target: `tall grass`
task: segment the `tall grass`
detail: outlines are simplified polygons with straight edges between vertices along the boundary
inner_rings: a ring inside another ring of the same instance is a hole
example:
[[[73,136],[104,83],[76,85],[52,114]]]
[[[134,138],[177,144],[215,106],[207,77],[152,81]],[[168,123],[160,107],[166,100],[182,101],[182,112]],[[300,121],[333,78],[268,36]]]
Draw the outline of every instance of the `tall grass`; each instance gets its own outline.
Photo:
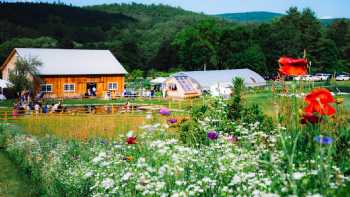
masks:
[[[111,115],[94,115],[90,114],[82,115],[53,115],[25,116],[17,120],[16,123],[23,128],[24,131],[30,134],[39,136],[52,135],[66,139],[77,139],[86,141],[86,140],[94,138],[101,138],[111,140],[116,140],[121,134],[125,134],[130,131],[132,131],[137,134],[140,126],[155,121],[164,124],[166,123],[168,117],[162,117],[155,113],[152,114],[152,119],[146,119],[144,113],[118,113]],[[180,119],[184,117],[183,115],[174,115],[173,117]],[[173,133],[173,128],[168,131]]]

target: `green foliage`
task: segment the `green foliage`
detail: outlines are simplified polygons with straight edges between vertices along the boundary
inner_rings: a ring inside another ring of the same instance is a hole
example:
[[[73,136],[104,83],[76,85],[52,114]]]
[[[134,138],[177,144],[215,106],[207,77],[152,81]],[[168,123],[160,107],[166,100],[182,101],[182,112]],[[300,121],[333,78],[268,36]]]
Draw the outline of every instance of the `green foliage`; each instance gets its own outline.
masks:
[[[136,69],[134,70],[129,74],[128,78],[130,78],[132,80],[138,79],[142,79],[144,76],[144,71],[140,69]]]
[[[6,41],[0,44],[0,60],[5,60],[5,59],[10,53],[14,48],[53,48],[58,47],[58,42],[57,40],[50,37],[39,37],[37,38],[16,38],[9,40]]]
[[[242,99],[242,93],[244,86],[244,80],[241,78],[236,78],[232,80],[233,86],[233,91],[232,89],[233,94],[231,97],[230,102],[228,108],[228,118],[232,120],[233,121],[239,120],[241,117],[241,112],[243,108]]]
[[[179,132],[180,130],[180,140],[184,143],[190,146],[198,146],[208,144],[207,132],[200,128],[200,126],[197,121],[191,120],[189,120],[183,123],[182,123]]]
[[[28,59],[18,57],[16,61],[14,70],[10,70],[9,79],[9,80],[13,85],[12,89],[13,88],[19,97],[20,96],[21,96],[22,91],[33,91],[33,80],[38,81],[39,81],[38,76],[38,69],[42,64],[40,61],[35,58],[26,58]]]
[[[327,39],[321,39],[318,43],[316,56],[317,62],[316,62],[319,67],[315,69],[315,70],[331,72],[331,73],[335,71],[340,71],[341,67],[339,64],[339,54],[338,49],[335,44],[333,40]]]
[[[67,39],[71,41],[84,42],[92,42],[101,41],[105,39],[108,31],[112,26],[125,27],[125,24],[135,21],[133,19],[122,14],[112,14],[104,12],[83,9],[76,7],[59,4],[35,3],[14,3],[0,2],[0,22],[6,24],[2,30],[7,34],[0,34],[0,43],[15,37],[30,37],[49,36],[58,39]],[[18,28],[22,31],[17,32]]]
[[[201,105],[203,106],[198,106],[194,107],[191,111],[191,119],[187,120],[181,124],[179,131],[180,135],[180,139],[183,143],[194,146],[200,146],[198,145],[208,144],[207,133],[208,132],[203,129],[201,129],[201,127],[199,123],[199,121],[203,120],[205,116],[208,111],[208,106],[206,105]]]
[[[253,104],[253,105],[246,107],[244,107],[240,115],[241,115],[241,120],[239,121],[249,124],[254,124],[257,122],[259,122],[259,129],[264,132],[269,133],[275,129],[273,122],[271,117],[266,116],[261,109],[258,104]]]
[[[0,8],[0,62],[4,59],[14,47],[44,47],[109,49],[128,70],[140,69],[146,72],[151,69],[163,71],[178,70],[202,70],[205,65],[207,69],[220,69],[249,68],[263,75],[275,75],[278,65],[276,60],[282,55],[297,57],[302,57],[305,48],[307,52],[307,58],[312,62],[312,71],[350,71],[350,33],[348,20],[335,20],[330,26],[322,26],[320,21],[312,10],[306,9],[300,11],[294,7],[290,8],[286,15],[279,16],[273,20],[265,23],[247,23],[241,24],[222,20],[218,17],[195,13],[164,5],[146,5],[134,3],[128,4],[116,4],[81,7],[68,6],[63,4],[29,3],[8,3],[2,2]],[[263,20],[271,16],[263,14],[258,18]]]
[[[178,54],[181,61],[183,65],[191,65],[190,69],[194,69],[206,66],[212,69],[218,66],[219,62],[218,52],[219,48],[220,32],[221,31],[220,24],[216,21],[212,19],[200,21],[199,23],[192,27],[185,29],[178,34],[172,44],[179,50]]]

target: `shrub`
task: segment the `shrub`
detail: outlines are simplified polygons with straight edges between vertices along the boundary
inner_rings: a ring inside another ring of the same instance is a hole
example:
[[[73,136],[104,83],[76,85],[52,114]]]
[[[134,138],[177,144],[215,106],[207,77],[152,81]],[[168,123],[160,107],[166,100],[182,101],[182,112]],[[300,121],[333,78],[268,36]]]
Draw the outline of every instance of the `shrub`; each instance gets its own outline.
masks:
[[[274,128],[273,122],[271,117],[269,117],[262,112],[260,107],[258,105],[254,104],[250,106],[242,109],[241,116],[241,122],[249,124],[253,124],[257,122],[259,122],[259,129],[267,133],[270,133]]]
[[[241,115],[241,111],[243,107],[241,101],[242,92],[244,87],[244,80],[241,78],[237,78],[233,79],[233,91],[232,89],[233,95],[231,95],[231,100],[229,101],[228,112],[228,118],[232,120],[232,121],[240,119]]]
[[[180,140],[184,143],[191,146],[198,146],[206,144],[208,144],[207,133],[207,132],[200,128],[200,127],[199,123],[193,120],[187,120],[187,121],[180,125]]]

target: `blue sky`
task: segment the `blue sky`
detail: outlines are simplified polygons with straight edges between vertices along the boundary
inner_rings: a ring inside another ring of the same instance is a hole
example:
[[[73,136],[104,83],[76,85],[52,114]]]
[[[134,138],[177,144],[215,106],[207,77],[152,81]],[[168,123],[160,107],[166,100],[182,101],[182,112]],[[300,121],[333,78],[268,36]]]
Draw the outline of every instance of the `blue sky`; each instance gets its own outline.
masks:
[[[317,16],[321,18],[340,17],[345,17],[350,18],[350,0],[60,0],[61,2],[70,3],[78,6],[99,4],[106,3],[128,3],[133,2],[149,4],[155,3],[156,4],[160,3],[169,5],[174,6],[178,6],[183,8],[187,10],[191,10],[197,12],[203,12],[208,14],[229,13],[236,12],[259,11],[269,11],[283,13],[291,6],[296,6],[300,8],[304,8],[308,7],[312,9],[316,12]],[[53,0],[42,0],[48,2],[53,2]]]

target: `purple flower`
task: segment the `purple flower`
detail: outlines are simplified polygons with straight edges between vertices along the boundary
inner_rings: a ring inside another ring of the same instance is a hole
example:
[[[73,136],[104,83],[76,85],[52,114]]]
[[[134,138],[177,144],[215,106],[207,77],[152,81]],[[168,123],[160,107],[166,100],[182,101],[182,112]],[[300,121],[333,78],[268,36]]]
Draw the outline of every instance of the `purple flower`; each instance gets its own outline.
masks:
[[[161,108],[159,112],[161,115],[166,115],[167,116],[171,114],[170,110],[166,108]]]
[[[333,142],[333,138],[325,136],[326,137],[322,136],[316,136],[315,138],[314,136],[314,141],[320,143],[320,144],[324,144],[328,145],[332,143]]]
[[[214,140],[218,139],[219,134],[215,131],[209,131],[207,135],[207,136],[210,140]]]
[[[173,124],[177,123],[177,119],[173,118],[169,119],[166,121],[171,124]]]

